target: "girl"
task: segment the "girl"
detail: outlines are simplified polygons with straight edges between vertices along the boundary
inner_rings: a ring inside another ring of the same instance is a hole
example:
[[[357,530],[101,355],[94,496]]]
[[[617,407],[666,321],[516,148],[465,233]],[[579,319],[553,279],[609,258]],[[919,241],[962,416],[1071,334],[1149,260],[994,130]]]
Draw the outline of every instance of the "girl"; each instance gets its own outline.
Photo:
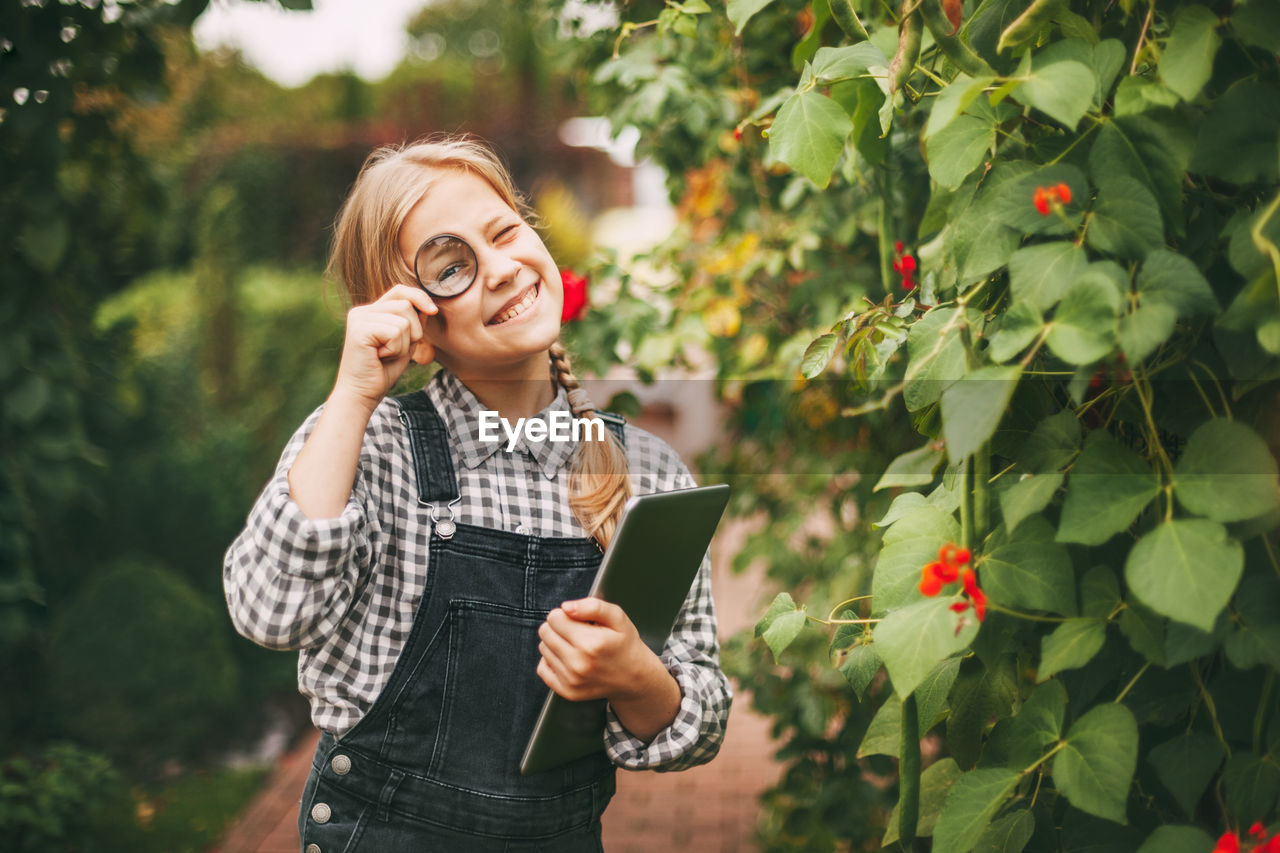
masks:
[[[531,212],[492,151],[462,136],[380,149],[368,158],[337,219],[330,271],[342,279],[352,300],[337,378],[329,398],[298,430],[224,561],[224,590],[237,631],[267,648],[300,649],[298,680],[322,735],[302,797],[299,825],[305,852],[444,850],[601,850],[601,814],[614,790],[613,768],[677,770],[711,760],[723,739],[731,695],[720,666],[707,558],[660,657],[648,649],[621,608],[584,596],[629,494],[692,487],[694,478],[666,443],[606,413],[606,440],[567,442],[480,440],[480,412],[491,409],[504,418],[596,415],[558,339],[564,290],[558,268],[529,220]],[[547,687],[570,700],[607,699],[601,753],[543,773],[522,777],[517,766]],[[401,398],[385,398],[410,361],[442,365],[424,389]]]

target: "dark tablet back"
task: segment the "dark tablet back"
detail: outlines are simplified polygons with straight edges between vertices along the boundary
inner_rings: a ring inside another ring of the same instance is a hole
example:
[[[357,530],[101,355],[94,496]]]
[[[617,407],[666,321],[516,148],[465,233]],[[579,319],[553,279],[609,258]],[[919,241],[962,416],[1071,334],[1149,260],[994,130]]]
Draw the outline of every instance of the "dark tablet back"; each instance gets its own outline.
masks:
[[[606,551],[590,595],[620,605],[636,627],[642,640],[656,655],[661,653],[686,598],[727,503],[730,488],[726,484],[631,497],[626,506],[618,529]],[[605,701],[571,702],[549,692],[523,757],[520,769],[525,775],[545,770],[602,749]]]

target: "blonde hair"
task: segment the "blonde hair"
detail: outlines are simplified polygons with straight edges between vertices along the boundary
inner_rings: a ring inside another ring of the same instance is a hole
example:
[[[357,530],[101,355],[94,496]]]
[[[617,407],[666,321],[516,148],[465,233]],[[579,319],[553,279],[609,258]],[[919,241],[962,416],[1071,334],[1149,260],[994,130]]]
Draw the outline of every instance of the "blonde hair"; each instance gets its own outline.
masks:
[[[469,135],[434,135],[411,144],[381,146],[368,156],[337,216],[327,274],[340,281],[353,305],[375,302],[395,281],[414,281],[414,273],[399,251],[400,229],[415,205],[427,195],[438,170],[449,169],[467,172],[485,180],[506,203],[532,225],[538,225],[536,213],[516,187],[506,167],[491,148]],[[605,430],[605,441],[584,441],[576,450],[569,474],[569,505],[582,526],[603,548],[611,540],[631,488],[625,449],[610,430]],[[565,346],[557,339],[549,349],[549,378],[566,390],[572,412],[577,417],[593,417],[596,409],[573,373]]]

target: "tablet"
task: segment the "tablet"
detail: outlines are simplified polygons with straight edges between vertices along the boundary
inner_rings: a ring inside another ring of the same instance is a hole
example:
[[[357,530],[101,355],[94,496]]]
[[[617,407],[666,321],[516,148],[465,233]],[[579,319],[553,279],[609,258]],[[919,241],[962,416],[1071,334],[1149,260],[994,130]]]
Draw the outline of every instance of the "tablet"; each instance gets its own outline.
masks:
[[[618,528],[608,545],[589,595],[620,605],[631,619],[645,645],[660,655],[690,590],[728,500],[729,488],[726,484],[633,496],[625,504]],[[606,700],[571,702],[549,690],[521,761],[521,772],[527,776],[602,750]]]

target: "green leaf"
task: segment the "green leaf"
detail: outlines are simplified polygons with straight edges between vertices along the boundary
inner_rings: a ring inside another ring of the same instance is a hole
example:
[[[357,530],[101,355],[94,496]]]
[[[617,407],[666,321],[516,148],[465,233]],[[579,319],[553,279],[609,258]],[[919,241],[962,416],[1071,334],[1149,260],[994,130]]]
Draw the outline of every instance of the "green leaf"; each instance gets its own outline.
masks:
[[[1158,613],[1208,632],[1212,630],[1218,614],[1228,602],[1243,572],[1243,552],[1239,543],[1229,537],[1225,528],[1215,522],[1198,519],[1168,521],[1144,536],[1131,550],[1126,561],[1125,574],[1129,587],[1140,600]]]
[[[821,188],[827,187],[836,162],[853,127],[850,117],[840,105],[815,89],[795,93],[783,104],[769,132],[770,152],[774,157],[808,178]]]
[[[992,335],[988,353],[995,362],[1002,363],[1014,358],[1035,340],[1044,328],[1043,319],[1037,309],[1025,302],[1017,302],[1001,317],[1000,328]]]
[[[1141,654],[1157,665],[1165,666],[1166,633],[1164,619],[1137,601],[1130,601],[1119,616],[1119,627],[1134,650]]]
[[[1163,83],[1186,101],[1194,100],[1212,74],[1213,61],[1221,42],[1216,30],[1218,19],[1215,14],[1202,6],[1190,5],[1181,7],[1175,16],[1172,33],[1160,57],[1158,70]]]
[[[946,722],[947,747],[962,768],[973,768],[984,749],[984,740],[993,720],[1008,718],[1012,714],[1014,702],[1019,692],[1013,658],[1006,656],[988,662],[982,659],[982,650],[978,650],[978,659],[967,657],[952,692],[949,715]]]
[[[1163,343],[1172,335],[1176,325],[1177,313],[1172,306],[1158,302],[1140,305],[1130,313],[1121,318],[1118,336],[1119,343],[1127,361],[1130,365],[1142,363]]]
[[[1019,449],[1016,458],[1020,467],[1029,472],[1035,473],[1057,471],[1071,461],[1080,446],[1081,438],[1081,427],[1073,411],[1063,410],[1042,420]]]
[[[1271,756],[1259,756],[1251,752],[1236,752],[1227,761],[1222,777],[1229,813],[1245,826],[1256,820],[1265,820],[1273,813],[1280,790],[1280,768]]]
[[[1189,317],[1199,315],[1214,315],[1220,310],[1217,300],[1206,278],[1189,258],[1166,249],[1159,249],[1148,254],[1136,279],[1137,289],[1144,305],[1155,303],[1165,304],[1176,310],[1178,317]]]
[[[1095,566],[1086,572],[1080,583],[1081,611],[1082,616],[1106,620],[1121,602],[1121,597],[1118,582],[1114,572],[1108,566]]]
[[[1068,731],[1063,748],[1054,759],[1052,774],[1056,786],[1078,810],[1119,823],[1126,823],[1126,803],[1137,761],[1138,743],[1138,728],[1132,713],[1122,704],[1109,703],[1096,706],[1079,718]]]
[[[1116,442],[1106,430],[1094,430],[1089,435],[1082,453],[1071,470],[1063,511],[1056,537],[1057,541],[1099,545],[1128,528],[1160,490],[1160,479],[1147,463],[1135,453]]]
[[[1034,834],[1035,820],[1030,810],[1022,810],[1004,816],[991,823],[979,839],[973,849],[975,853],[1020,853]]]
[[[764,615],[755,626],[754,636],[763,638],[773,653],[776,664],[780,654],[798,635],[803,628],[806,618],[804,610],[798,607],[789,593],[783,592],[777,595]]]
[[[886,514],[879,520],[872,523],[872,527],[877,529],[888,527],[904,517],[912,511],[928,505],[928,501],[922,493],[911,491],[905,491],[894,498]]]
[[[1143,258],[1148,252],[1163,247],[1164,239],[1160,210],[1156,199],[1142,183],[1130,177],[1108,177],[1105,183],[1099,185],[1098,196],[1086,237],[1088,244],[1098,251],[1133,259]]]
[[[881,755],[898,756],[901,736],[901,701],[896,694],[890,694],[876,712],[868,726],[857,752],[857,758],[864,758],[873,755]]]
[[[1136,178],[1158,199],[1165,226],[1179,235],[1183,231],[1182,205],[1184,175],[1194,147],[1194,138],[1184,118],[1178,113],[1163,111],[1158,116],[1144,114],[1114,117],[1104,122],[1089,152],[1089,168],[1094,183],[1102,187],[1118,178]]]
[[[922,567],[935,558],[939,550],[945,543],[958,541],[960,537],[959,525],[951,514],[942,512],[930,505],[912,512],[884,534],[883,547],[876,564],[872,585],[873,613],[878,614],[920,599],[918,588]]]
[[[1220,522],[1244,521],[1276,510],[1279,489],[1277,465],[1267,445],[1253,430],[1239,422],[1218,418],[1204,423],[1191,436],[1175,469],[1174,477],[1175,493],[1180,503],[1190,511]]]
[[[999,501],[1006,528],[1014,532],[1022,521],[1042,511],[1049,504],[1064,478],[1061,472],[1051,472],[1046,474],[1025,475],[1011,487],[999,493]]]
[[[1003,416],[1021,375],[1021,368],[1017,366],[989,366],[978,369],[947,387],[942,394],[942,408],[943,430],[948,457],[955,463],[976,452],[991,437]]]
[[[923,770],[920,780],[920,797],[916,833],[917,837],[928,837],[932,835],[946,799],[953,785],[963,774],[953,758],[942,758]],[[882,844],[886,848],[899,840],[899,803],[895,803]]]
[[[881,657],[884,661],[896,693],[902,699],[908,697],[941,661],[967,647],[978,631],[977,623],[968,619],[957,632],[959,617],[948,608],[953,598],[940,596],[919,601],[890,611],[879,624],[875,633],[875,640]]]
[[[926,140],[946,127],[958,116],[964,113],[968,108],[993,81],[991,77],[972,78],[962,73],[938,93],[932,103],[923,136]]]
[[[996,162],[982,181],[980,190],[966,207],[956,206],[951,210],[944,245],[946,254],[952,257],[961,284],[982,278],[1006,264],[1021,240],[1021,232],[1009,226],[997,214],[1006,203],[1006,195],[1019,189],[1018,180],[1035,171],[1035,167],[1026,160]],[[1025,196],[1027,207],[1031,207],[1031,195],[1029,191]]]
[[[1173,826],[1165,825],[1157,828],[1144,842],[1138,853],[1211,853],[1215,843],[1213,838],[1198,827],[1190,826]]]
[[[927,485],[933,481],[937,467],[943,460],[943,450],[933,440],[921,447],[902,454],[891,461],[885,472],[873,488],[873,492],[886,488],[908,488]]]
[[[1242,42],[1261,48],[1270,54],[1280,54],[1280,5],[1262,0],[1248,0],[1243,3],[1238,3],[1232,13],[1230,21],[1234,36]]]
[[[990,122],[971,116],[963,115],[950,122],[946,127],[927,139],[926,154],[931,177],[943,187],[954,190],[985,160],[995,143],[996,129]]]
[[[800,609],[777,616],[763,633],[763,638],[773,654],[775,663],[778,663],[780,654],[794,641],[804,627],[807,620],[806,614]]]
[[[1051,633],[1043,638],[1041,646],[1041,661],[1037,674],[1037,681],[1044,681],[1061,671],[1083,667],[1100,651],[1105,641],[1105,622],[1099,619],[1080,618],[1068,620],[1060,625]]]
[[[1235,596],[1233,630],[1227,637],[1225,648],[1229,660],[1239,669],[1249,669],[1263,663],[1280,672],[1280,589],[1273,577],[1258,575],[1245,578]]]
[[[1055,241],[1026,247],[1018,250],[1009,260],[1010,285],[1014,304],[1029,303],[1042,313],[1047,311],[1057,304],[1073,282],[1084,272],[1088,265],[1085,251],[1071,241]]]
[[[806,349],[801,362],[801,373],[807,379],[812,379],[824,370],[838,347],[839,341],[839,335],[828,333],[815,338]]]
[[[1080,365],[1090,364],[1109,354],[1115,343],[1120,296],[1110,278],[1095,268],[1090,268],[1072,284],[1055,313],[1046,341],[1051,350],[1060,358],[1071,364]]]
[[[985,768],[968,772],[955,781],[951,788],[934,831],[934,853],[966,853],[974,847],[987,828],[991,820],[1017,785],[1021,775],[1007,768]]]
[[[863,699],[867,690],[880,668],[881,662],[874,644],[857,644],[850,649],[839,667],[840,672],[854,692],[859,701]]]
[[[774,0],[728,0],[727,7],[727,16],[735,28],[735,34],[740,35],[748,20],[758,12],[771,4]]]
[[[944,387],[965,374],[967,357],[960,332],[963,325],[963,318],[959,308],[932,309],[912,325],[907,342],[908,361],[903,394],[908,411],[917,411],[935,402],[940,398]]]
[[[1084,173],[1074,165],[1059,163],[1035,168],[1001,185],[995,195],[993,206],[1001,222],[1023,234],[1069,234],[1077,228],[1082,218],[1082,211],[1089,198],[1089,189]],[[1054,186],[1060,183],[1066,183],[1072,192],[1072,204],[1065,206],[1063,215],[1042,215],[1035,207],[1034,198],[1036,188]]]
[[[1070,556],[1064,547],[1051,541],[1052,530],[1044,520],[1038,517],[1024,522],[1009,541],[999,545],[983,557],[978,567],[979,583],[992,601],[1009,607],[1039,610],[1070,616],[1075,614],[1074,576]]]
[[[1173,796],[1186,815],[1194,816],[1196,807],[1208,784],[1225,757],[1224,747],[1215,737],[1203,732],[1190,732],[1178,736],[1152,749],[1147,759],[1148,763],[1155,769],[1160,782]]]
[[[1280,125],[1280,90],[1274,85],[1246,77],[1233,84],[1224,94],[1214,100],[1208,112],[1200,122],[1196,144],[1190,167],[1194,172],[1215,177],[1236,184],[1277,181],[1279,160],[1277,142]]]
[[[1098,82],[1091,67],[1076,61],[1066,60],[1053,62],[1038,68],[1033,57],[1031,76],[1017,87],[1014,94],[1020,101],[1040,110],[1072,131],[1091,105]]]
[[[821,83],[829,83],[857,78],[865,74],[870,66],[887,66],[889,61],[879,47],[869,41],[863,41],[853,45],[840,47],[820,47],[811,61],[813,76]]]
[[[1067,695],[1062,683],[1057,680],[1048,680],[1038,686],[1013,718],[1010,739],[1010,766],[1016,769],[1026,768],[1037,762],[1060,737],[1065,718]]]

